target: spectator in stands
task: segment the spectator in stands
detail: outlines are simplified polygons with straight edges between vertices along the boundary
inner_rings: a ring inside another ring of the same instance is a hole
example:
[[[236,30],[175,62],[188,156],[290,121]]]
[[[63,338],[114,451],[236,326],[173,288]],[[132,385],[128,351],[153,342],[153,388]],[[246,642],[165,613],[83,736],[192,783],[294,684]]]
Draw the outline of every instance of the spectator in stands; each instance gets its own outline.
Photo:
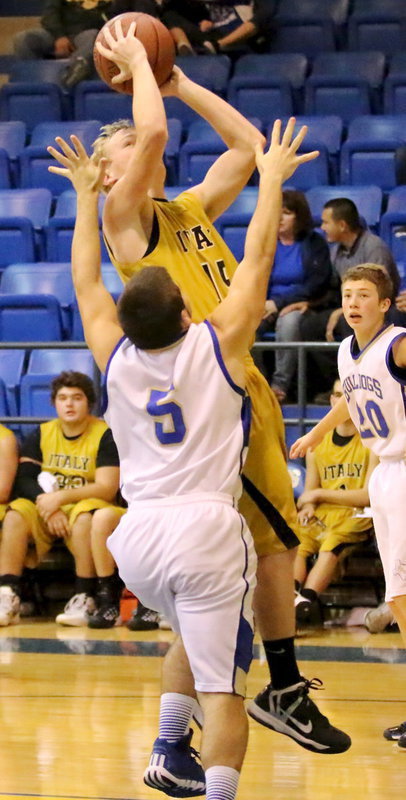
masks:
[[[306,476],[304,490],[297,502],[299,522],[301,526],[299,537],[301,541],[296,555],[294,569],[297,592],[295,601],[297,623],[301,624],[321,622],[322,618],[319,596],[330,584],[341,556],[353,545],[365,541],[370,534],[372,522],[370,518],[354,517],[355,510],[369,505],[368,487],[369,477],[380,459],[364,446],[352,420],[349,418],[328,434],[314,450],[306,453]],[[341,383],[338,378],[334,383],[330,398],[332,408],[343,395]],[[308,573],[308,559],[317,554],[317,559]]]
[[[96,398],[93,384],[89,377],[79,372],[63,372],[52,381],[51,396],[57,415],[55,419],[39,425],[23,444],[15,487],[15,499],[10,502],[4,518],[2,539],[0,549],[0,627],[18,621],[21,595],[21,578],[24,566],[35,568],[57,539],[62,539],[73,555],[75,562],[76,582],[74,595],[56,620],[60,624],[73,626],[86,625],[91,614],[96,611],[96,623],[91,627],[112,627],[118,618],[119,591],[115,568],[111,561],[98,580],[90,541],[100,532],[101,515],[93,514],[97,509],[110,510],[106,536],[113,531],[124,510],[114,505],[119,485],[119,464],[117,450],[110,430],[105,422],[90,414]],[[111,609],[110,614],[101,614],[107,607]]]
[[[13,486],[17,471],[18,463],[18,444],[14,433],[5,426],[0,424],[0,523],[3,521],[11,495]]]
[[[91,76],[93,72],[93,47],[98,32],[112,14],[112,0],[52,0],[45,0],[44,10],[40,22],[42,27],[18,33],[14,39],[14,52],[20,59],[40,59],[44,58],[69,59],[69,64],[61,76],[61,83],[64,88],[70,89],[80,81]]]
[[[344,319],[341,305],[341,278],[348,268],[363,263],[373,263],[385,266],[394,286],[394,301],[399,293],[400,281],[399,274],[390,249],[382,239],[363,225],[356,206],[353,201],[347,198],[336,198],[327,202],[322,211],[322,226],[328,242],[333,245],[330,253],[333,266],[333,277],[330,296],[326,307],[307,309],[300,319],[300,338],[305,341],[340,341],[353,332]],[[308,371],[313,393],[319,402],[328,402],[326,387],[331,386],[336,372],[336,352],[314,351],[308,357]],[[406,325],[406,296],[398,298],[396,303],[388,313],[388,319],[398,325]]]
[[[305,196],[302,192],[293,190],[283,190],[283,206],[274,266],[269,284],[264,319],[258,331],[259,339],[265,332],[274,331],[276,342],[292,342],[301,340],[299,322],[302,315],[308,308],[323,302],[331,281],[331,265],[328,246],[322,236],[314,230],[311,212]],[[297,354],[294,349],[275,351],[275,368],[271,380],[271,386],[280,402],[285,402],[296,372]],[[263,361],[266,365],[266,353]]]
[[[269,0],[248,0],[244,3],[224,2],[217,0],[163,0],[162,9],[162,20],[171,32],[180,55],[195,55],[196,51],[213,54],[231,49],[266,50],[271,39],[274,11],[274,3]]]

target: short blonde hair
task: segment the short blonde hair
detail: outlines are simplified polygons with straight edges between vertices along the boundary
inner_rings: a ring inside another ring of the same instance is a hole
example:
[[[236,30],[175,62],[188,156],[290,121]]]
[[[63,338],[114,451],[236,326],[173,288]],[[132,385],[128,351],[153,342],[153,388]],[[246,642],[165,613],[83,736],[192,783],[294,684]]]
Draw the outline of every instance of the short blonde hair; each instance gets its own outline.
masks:
[[[135,129],[134,123],[129,119],[121,119],[111,123],[107,124],[101,127],[99,136],[96,139],[92,144],[94,154],[97,162],[104,156],[104,148],[106,141],[110,139],[115,133],[121,130]]]
[[[392,281],[385,267],[386,266],[370,263],[366,263],[351,267],[345,272],[342,278],[342,289],[347,281],[367,280],[376,286],[379,299],[382,300],[388,298],[392,300],[394,289]]]

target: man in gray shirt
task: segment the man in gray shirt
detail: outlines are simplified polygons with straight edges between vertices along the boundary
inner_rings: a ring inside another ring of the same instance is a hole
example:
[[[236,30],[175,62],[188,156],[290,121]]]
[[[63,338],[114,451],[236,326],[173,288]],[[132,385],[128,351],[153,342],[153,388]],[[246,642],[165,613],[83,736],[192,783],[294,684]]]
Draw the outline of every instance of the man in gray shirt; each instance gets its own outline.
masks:
[[[348,268],[363,263],[372,263],[385,266],[391,278],[394,288],[393,305],[388,313],[388,319],[397,324],[406,326],[406,312],[397,308],[402,308],[402,304],[398,304],[400,284],[400,277],[390,249],[381,238],[364,227],[355,204],[349,198],[335,198],[325,204],[322,213],[322,228],[329,243],[333,245],[331,249],[331,260],[334,272],[331,290],[323,305],[315,308],[309,308],[302,316],[300,323],[301,339],[305,341],[340,341],[352,333],[343,316],[341,305],[341,279]],[[308,374],[312,376],[312,384],[309,388],[312,395],[331,386],[336,376],[336,354],[325,351],[315,351],[308,355]],[[319,385],[315,386],[314,375],[318,375]]]

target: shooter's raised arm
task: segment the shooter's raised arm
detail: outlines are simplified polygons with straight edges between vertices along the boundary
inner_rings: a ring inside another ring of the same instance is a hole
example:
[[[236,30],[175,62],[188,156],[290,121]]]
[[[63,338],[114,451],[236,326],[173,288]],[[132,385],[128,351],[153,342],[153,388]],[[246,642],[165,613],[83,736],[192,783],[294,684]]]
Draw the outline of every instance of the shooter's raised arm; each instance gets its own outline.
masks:
[[[222,332],[233,351],[237,343],[243,352],[248,350],[262,317],[269,277],[274,259],[282,205],[282,185],[295,171],[299,165],[317,157],[318,151],[298,155],[298,150],[305,136],[307,129],[304,125],[294,138],[295,119],[291,118],[282,136],[280,120],[275,121],[269,149],[265,154],[258,144],[256,154],[257,165],[260,173],[260,180],[257,206],[248,228],[243,259],[235,272],[227,297],[210,316],[212,323]]]

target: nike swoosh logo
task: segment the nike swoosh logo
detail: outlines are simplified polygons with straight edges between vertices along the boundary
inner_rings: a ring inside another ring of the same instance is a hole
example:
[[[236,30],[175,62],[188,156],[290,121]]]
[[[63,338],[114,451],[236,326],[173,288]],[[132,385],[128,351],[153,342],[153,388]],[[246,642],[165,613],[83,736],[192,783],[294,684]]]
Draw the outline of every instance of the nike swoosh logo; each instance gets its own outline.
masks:
[[[306,724],[301,723],[295,719],[294,720],[294,725],[300,729],[303,733],[307,734],[311,733],[311,732],[313,728],[312,722],[310,721]]]
[[[285,650],[283,649],[278,649],[280,650],[276,650],[270,651],[272,650],[268,651],[273,654],[284,654],[285,652]]]

